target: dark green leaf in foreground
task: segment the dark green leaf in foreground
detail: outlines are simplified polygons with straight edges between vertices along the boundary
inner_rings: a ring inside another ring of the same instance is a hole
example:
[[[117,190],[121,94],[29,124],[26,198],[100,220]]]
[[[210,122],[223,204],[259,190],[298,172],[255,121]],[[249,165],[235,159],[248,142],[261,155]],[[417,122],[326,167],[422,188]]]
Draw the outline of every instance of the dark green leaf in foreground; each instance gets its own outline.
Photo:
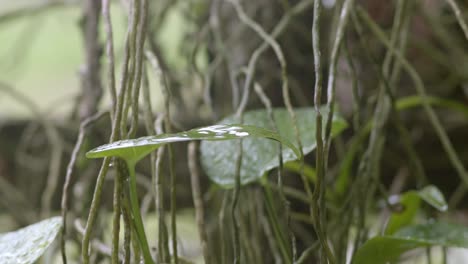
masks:
[[[238,149],[236,141],[210,142],[204,141],[201,145],[201,162],[204,169],[208,176],[216,183],[224,187],[232,187],[234,184],[237,154]],[[245,139],[243,142],[243,154],[242,165],[240,175],[242,184],[247,184],[255,181],[259,179],[268,171],[278,166],[278,144],[274,142],[263,139]],[[312,108],[299,108],[295,110],[297,118],[297,124],[300,132],[304,155],[310,152],[316,147],[315,131],[315,110]],[[276,123],[278,127],[278,132],[282,137],[297,145],[293,122],[287,110],[283,108],[278,108],[273,110]],[[273,129],[266,110],[247,111],[244,115],[244,124],[257,126],[269,129]],[[347,126],[345,121],[335,115],[333,122],[332,132],[332,136],[339,134]],[[296,160],[297,158],[290,149],[283,148],[282,153],[284,162]],[[220,121],[221,124],[228,124],[237,121],[233,115]],[[327,113],[325,106],[320,110],[325,117]]]
[[[54,240],[61,227],[61,217],[54,217],[23,228],[16,231],[3,234],[0,234],[0,263],[5,264],[30,264],[34,263],[39,259]]]
[[[113,143],[102,145],[90,151],[85,155],[89,158],[100,158],[110,156],[116,156],[124,159],[129,163],[134,163],[141,159],[145,156],[159,147],[165,144],[177,142],[196,140],[205,140],[212,141],[237,139],[250,137],[271,139],[280,142],[289,148],[291,153],[299,157],[300,153],[296,147],[288,140],[269,130],[249,125],[215,125],[194,129],[184,132],[173,134],[164,134],[133,139],[117,141]]]
[[[421,204],[421,200],[424,201],[435,208],[440,211],[447,211],[448,206],[442,193],[436,186],[430,185],[418,191],[409,191],[405,193],[398,197],[399,199],[398,204],[402,206],[402,210],[400,211],[393,212],[388,222],[387,226],[385,230],[385,235],[391,235],[396,232],[403,227],[410,225],[413,221],[419,209]],[[396,203],[392,201],[388,201],[391,203]]]
[[[468,248],[468,228],[464,226],[444,223],[432,223],[420,225],[410,226],[403,229],[391,236],[378,236],[369,240],[357,251],[352,264],[384,264],[388,262],[396,261],[404,252],[421,247],[434,246],[456,247],[461,248]]]

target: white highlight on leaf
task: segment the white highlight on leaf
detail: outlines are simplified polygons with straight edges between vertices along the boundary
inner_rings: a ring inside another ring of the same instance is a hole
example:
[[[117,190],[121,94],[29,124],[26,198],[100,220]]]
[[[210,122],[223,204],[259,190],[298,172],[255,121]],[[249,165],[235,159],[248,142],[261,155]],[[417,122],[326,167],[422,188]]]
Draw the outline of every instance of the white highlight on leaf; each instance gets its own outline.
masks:
[[[236,136],[240,137],[244,137],[249,135],[249,133],[244,131],[237,131],[242,129],[243,128],[234,126],[216,125],[212,125],[214,126],[205,127],[198,130],[199,133],[207,134],[208,132],[214,133],[218,136],[217,137],[227,133],[227,134]]]

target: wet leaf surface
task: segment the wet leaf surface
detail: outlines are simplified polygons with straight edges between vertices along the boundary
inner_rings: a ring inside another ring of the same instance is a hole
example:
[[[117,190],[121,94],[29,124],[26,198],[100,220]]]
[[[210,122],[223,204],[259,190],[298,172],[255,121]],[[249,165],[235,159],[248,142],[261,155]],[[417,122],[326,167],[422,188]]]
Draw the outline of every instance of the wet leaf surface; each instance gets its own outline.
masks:
[[[117,141],[113,143],[102,145],[90,151],[85,155],[89,158],[100,158],[110,156],[116,156],[124,159],[128,162],[136,162],[162,145],[170,143],[197,140],[206,140],[210,141],[229,140],[253,137],[256,138],[263,138],[278,141],[290,149],[292,155],[299,157],[300,153],[298,149],[288,140],[282,137],[276,133],[266,129],[249,125],[214,125],[212,126],[204,127],[174,134],[164,134],[133,139]]]
[[[33,264],[41,257],[54,240],[61,227],[61,217],[54,217],[23,228],[16,231],[2,234],[0,234],[0,263],[5,264]]]

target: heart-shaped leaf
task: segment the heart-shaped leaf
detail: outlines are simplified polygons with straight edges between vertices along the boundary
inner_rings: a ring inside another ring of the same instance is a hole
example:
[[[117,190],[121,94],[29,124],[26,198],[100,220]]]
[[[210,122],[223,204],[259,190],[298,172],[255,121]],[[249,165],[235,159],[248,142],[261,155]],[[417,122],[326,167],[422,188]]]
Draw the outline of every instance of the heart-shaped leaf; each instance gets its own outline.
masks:
[[[271,139],[280,142],[289,148],[291,152],[299,159],[300,154],[299,150],[287,139],[282,137],[276,133],[266,129],[249,125],[214,125],[212,126],[204,127],[174,134],[163,134],[135,139],[123,140],[100,146],[90,151],[85,155],[89,158],[100,158],[110,156],[116,156],[122,158],[130,163],[134,163],[141,159],[145,156],[159,147],[165,144],[177,142],[196,140],[206,140],[211,141],[228,140],[246,138],[250,137]]]
[[[385,235],[391,235],[403,227],[408,225],[412,223],[420,207],[421,201],[422,200],[426,202],[435,208],[440,211],[447,211],[448,206],[443,195],[439,189],[432,185],[430,185],[418,191],[409,191],[400,196],[394,196],[389,199],[395,197],[400,200],[395,202],[397,202],[404,207],[401,212],[395,212],[391,215],[385,230]],[[394,201],[390,201],[390,203],[395,203]]]
[[[201,154],[201,163],[205,171],[212,181],[224,187],[229,188],[233,186],[235,177],[237,153],[238,152],[237,143],[232,141],[216,142],[209,142],[203,141],[200,148]],[[243,142],[242,165],[240,173],[241,180],[241,184],[247,184],[258,180],[268,171],[278,166],[278,145],[274,142],[263,139],[245,139]],[[301,138],[304,155],[310,152],[316,147],[315,128],[316,116],[314,108],[300,108],[295,110],[297,120],[297,124]],[[295,134],[293,122],[287,110],[283,108],[273,109],[274,118],[280,135],[297,146],[297,140]],[[257,126],[270,129],[273,129],[267,112],[266,110],[247,111],[244,115],[244,124]],[[332,136],[335,136],[345,129],[347,125],[343,119],[335,115],[333,121],[332,132]],[[290,149],[282,148],[283,162],[296,160],[297,158]],[[220,121],[220,124],[228,124],[237,121],[233,115]],[[321,111],[325,117],[327,112],[324,106]]]
[[[0,263],[7,264],[33,264],[39,259],[54,240],[61,227],[61,217],[56,217],[47,219],[16,231],[3,234],[0,234]]]
[[[442,223],[431,223],[427,224],[410,226],[403,229],[391,236],[377,236],[367,241],[362,247],[357,250],[353,260],[353,264],[383,264],[395,261],[406,251],[421,247],[434,246],[457,247],[468,248],[468,228],[464,226]]]

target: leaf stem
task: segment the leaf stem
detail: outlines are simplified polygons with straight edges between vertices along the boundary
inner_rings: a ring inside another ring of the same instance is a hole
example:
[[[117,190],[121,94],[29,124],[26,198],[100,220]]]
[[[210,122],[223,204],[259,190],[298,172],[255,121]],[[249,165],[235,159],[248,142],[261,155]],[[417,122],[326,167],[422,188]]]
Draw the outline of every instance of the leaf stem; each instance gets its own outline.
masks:
[[[316,150],[316,160],[317,180],[312,197],[311,214],[314,221],[314,227],[322,247],[322,249],[328,262],[332,264],[336,263],[335,257],[328,242],[326,235],[326,229],[322,224],[322,215],[326,212],[322,201],[324,194],[325,184],[324,180],[325,158],[324,144],[323,140],[322,117],[320,110],[322,91],[322,71],[321,62],[320,39],[320,27],[321,1],[314,1],[314,8],[312,30],[312,42],[314,58],[315,74],[314,103],[316,114],[316,129],[315,133],[317,145]]]
[[[291,260],[292,259],[288,250],[287,244],[281,231],[280,225],[277,217],[277,213],[274,206],[273,195],[271,191],[271,188],[268,181],[265,177],[262,177],[262,184],[264,188],[265,192],[266,206],[267,212],[269,217],[267,218],[270,220],[275,238],[275,239],[279,246],[280,251],[283,257],[283,261],[286,263],[292,263]]]
[[[148,244],[141,215],[138,201],[136,181],[135,168],[135,164],[131,163],[127,161],[127,166],[129,174],[129,191],[130,205],[132,213],[132,218],[138,238],[143,255],[145,264],[153,264],[154,262],[151,256],[150,250]]]

